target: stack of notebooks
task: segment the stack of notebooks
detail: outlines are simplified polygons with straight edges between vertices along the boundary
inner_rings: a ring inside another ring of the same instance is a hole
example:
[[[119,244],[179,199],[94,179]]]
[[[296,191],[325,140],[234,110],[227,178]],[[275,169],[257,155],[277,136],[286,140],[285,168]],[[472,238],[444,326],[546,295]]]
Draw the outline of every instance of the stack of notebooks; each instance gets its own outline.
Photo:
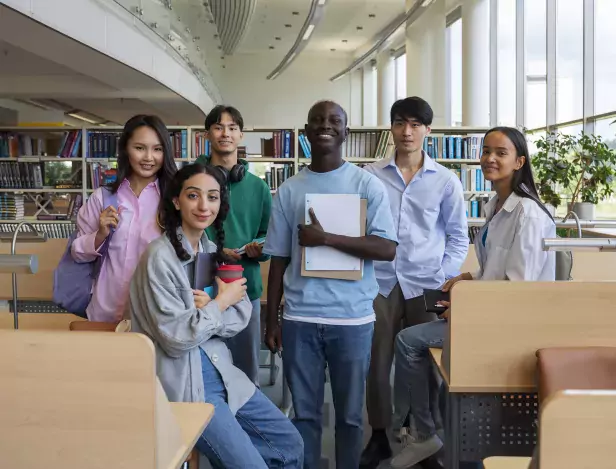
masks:
[[[22,220],[25,214],[24,207],[24,196],[22,195],[8,193],[0,194],[0,220]]]

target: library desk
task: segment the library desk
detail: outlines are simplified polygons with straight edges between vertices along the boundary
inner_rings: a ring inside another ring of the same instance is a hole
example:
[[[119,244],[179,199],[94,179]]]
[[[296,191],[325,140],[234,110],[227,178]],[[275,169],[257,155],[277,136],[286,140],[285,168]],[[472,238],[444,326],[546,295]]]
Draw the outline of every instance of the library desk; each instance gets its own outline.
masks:
[[[484,460],[484,469],[528,469],[529,463],[530,465],[531,458],[521,457],[492,457]]]
[[[444,419],[446,438],[446,469],[458,469],[460,462],[478,462],[493,456],[531,457],[537,440],[538,404],[535,381],[536,351],[542,348],[561,346],[616,346],[616,317],[613,313],[613,306],[616,302],[616,282],[521,282],[499,281],[461,281],[452,288],[452,303],[447,336],[449,347],[449,369],[445,370],[441,363],[445,351],[431,349],[430,355],[443,378],[446,392],[446,409]]]

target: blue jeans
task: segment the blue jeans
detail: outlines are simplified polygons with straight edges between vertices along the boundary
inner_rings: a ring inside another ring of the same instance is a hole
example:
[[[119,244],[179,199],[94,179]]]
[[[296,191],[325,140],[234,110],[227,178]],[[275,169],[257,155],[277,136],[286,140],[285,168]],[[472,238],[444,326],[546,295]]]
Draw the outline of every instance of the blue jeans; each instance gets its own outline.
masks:
[[[405,418],[409,411],[413,417],[417,431],[418,439],[423,440],[430,438],[436,433],[436,419],[438,419],[438,390],[430,355],[429,348],[442,348],[443,343],[447,328],[447,323],[443,319],[407,328],[398,333],[395,342],[394,413],[394,426],[400,426]]]
[[[251,301],[252,307],[252,314],[249,322],[245,329],[233,337],[226,340],[226,342],[232,354],[234,365],[244,372],[255,385],[259,387],[259,357],[261,345],[260,311],[261,313],[260,299]]]
[[[201,351],[203,382],[204,380],[205,401],[215,406],[214,416],[199,439],[196,446],[209,460],[213,468],[220,469],[257,469],[278,468],[301,469],[303,460],[303,440],[293,425],[267,397],[257,388],[255,393],[234,416],[228,407],[226,392],[221,376],[205,353]]]
[[[363,412],[366,378],[368,372],[374,323],[357,326],[324,325],[295,321],[283,320],[283,366],[292,396],[295,416],[294,423],[304,440],[304,469],[320,469],[322,429],[322,410],[324,398],[325,372],[326,364],[329,368],[335,413],[335,448],[337,469],[358,469],[363,441]]]

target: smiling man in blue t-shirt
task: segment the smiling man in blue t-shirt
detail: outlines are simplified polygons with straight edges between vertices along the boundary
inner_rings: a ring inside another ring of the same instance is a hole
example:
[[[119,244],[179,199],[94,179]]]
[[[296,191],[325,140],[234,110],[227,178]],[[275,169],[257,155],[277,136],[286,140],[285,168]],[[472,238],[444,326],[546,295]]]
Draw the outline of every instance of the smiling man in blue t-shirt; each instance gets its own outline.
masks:
[[[328,101],[316,103],[310,110],[305,130],[312,149],[312,164],[284,183],[274,197],[264,253],[272,256],[268,282],[267,331],[266,341],[271,351],[283,349],[283,367],[292,395],[295,415],[294,422],[304,440],[305,450],[304,469],[320,468],[322,406],[324,397],[325,367],[329,368],[336,418],[336,468],[341,469],[358,469],[362,446],[363,430],[362,416],[366,378],[369,364],[374,320],[373,301],[378,292],[373,264],[375,260],[392,261],[395,255],[397,240],[386,191],[380,179],[342,159],[342,146],[348,134],[346,113],[338,104]],[[367,199],[367,223],[365,236],[350,237],[325,233],[318,222],[319,213],[312,213],[312,224],[305,225],[305,197],[307,193],[326,194],[359,194],[362,199]],[[363,279],[356,281],[301,277],[301,247],[327,246],[364,259]],[[285,307],[282,329],[278,322],[278,311],[284,285]]]

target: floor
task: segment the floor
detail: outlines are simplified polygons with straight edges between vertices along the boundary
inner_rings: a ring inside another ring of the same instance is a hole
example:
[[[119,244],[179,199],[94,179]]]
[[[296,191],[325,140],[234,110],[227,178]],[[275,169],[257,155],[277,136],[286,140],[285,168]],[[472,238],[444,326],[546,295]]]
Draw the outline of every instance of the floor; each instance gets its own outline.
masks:
[[[323,429],[322,460],[322,469],[335,469],[335,460],[334,456],[335,452],[334,439],[334,422],[335,422],[331,391],[329,385],[326,385],[325,391]],[[269,367],[260,369],[260,381],[261,389],[272,401],[278,405],[282,404],[282,377],[280,372],[278,373],[275,385],[271,387],[269,382],[270,374]],[[269,352],[262,352],[261,363],[269,364],[270,355]],[[364,435],[365,444],[370,439],[370,428],[366,423]],[[386,460],[379,467],[379,469],[386,469],[391,467]],[[396,443],[392,448],[395,454],[401,445]],[[210,469],[210,465],[203,461],[200,467]],[[280,358],[276,356],[276,364],[280,365]],[[367,422],[367,416],[365,413],[363,421]]]

